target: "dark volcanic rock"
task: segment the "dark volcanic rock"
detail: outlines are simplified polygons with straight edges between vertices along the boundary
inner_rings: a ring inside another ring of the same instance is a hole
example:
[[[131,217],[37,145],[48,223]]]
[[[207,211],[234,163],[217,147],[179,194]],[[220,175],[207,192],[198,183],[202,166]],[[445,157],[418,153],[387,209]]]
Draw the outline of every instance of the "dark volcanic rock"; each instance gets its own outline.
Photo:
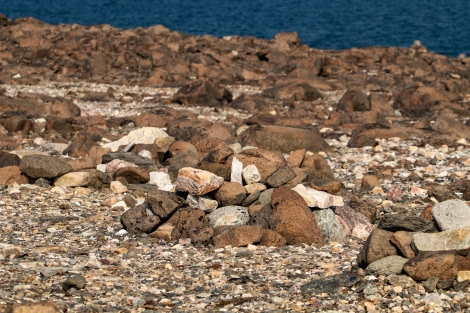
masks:
[[[435,227],[432,221],[416,216],[407,216],[403,214],[389,214],[382,217],[379,221],[377,227],[385,230],[394,232],[398,231],[421,232],[436,232],[438,231]]]
[[[31,178],[54,178],[62,175],[72,171],[73,169],[66,161],[58,157],[47,155],[34,154],[36,155],[29,155],[25,156],[21,159],[20,166],[21,171]]]
[[[153,212],[148,209],[146,204],[142,204],[129,209],[121,215],[121,222],[125,229],[131,234],[150,233],[156,229],[160,222],[160,218],[152,213]]]
[[[161,190],[150,190],[147,195],[147,200],[149,203],[154,214],[158,216],[162,219],[164,219],[168,217],[176,211],[180,207],[184,204],[185,200],[181,197],[172,192],[169,192]]]

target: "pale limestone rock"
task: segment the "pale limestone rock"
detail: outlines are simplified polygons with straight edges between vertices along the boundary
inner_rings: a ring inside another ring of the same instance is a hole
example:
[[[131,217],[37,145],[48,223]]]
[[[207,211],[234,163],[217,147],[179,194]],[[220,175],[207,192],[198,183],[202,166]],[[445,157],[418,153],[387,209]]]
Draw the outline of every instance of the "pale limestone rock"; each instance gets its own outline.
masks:
[[[244,181],[245,179],[246,184],[251,184],[258,183],[261,179],[261,175],[258,170],[256,166],[257,165],[251,164],[244,167],[242,173]]]
[[[218,205],[218,201],[210,198],[209,197],[201,196],[200,198],[199,196],[198,207],[198,208],[208,213],[212,212],[217,209]]]
[[[187,192],[193,195],[203,195],[215,190],[219,188],[223,184],[224,180],[223,178],[212,173],[208,171],[203,170],[190,167],[185,167],[178,170],[178,175],[176,181],[176,190],[180,191]]]
[[[156,138],[154,143],[157,147],[157,151],[159,152],[166,153],[169,149],[170,146],[175,142],[175,138],[170,136],[166,136],[168,137],[164,137]]]
[[[181,235],[180,234],[177,228],[173,225],[169,223],[165,223],[165,224],[159,226],[157,230],[149,234],[150,237],[155,238],[156,238],[168,241],[173,241],[179,239]]]
[[[467,280],[470,280],[470,271],[459,271],[457,274],[457,281],[460,282]]]
[[[243,163],[240,161],[235,157],[233,157],[231,167],[231,182],[236,182],[242,184],[243,184],[242,175],[243,167]]]
[[[162,172],[155,171],[149,173],[150,178],[149,183],[150,184],[156,185],[160,190],[169,191],[175,190],[174,189],[175,185],[171,183],[171,179],[169,174]]]
[[[106,148],[110,148],[114,152],[118,151],[120,146],[125,146],[131,143],[138,144],[154,144],[158,138],[159,139],[164,138],[169,136],[165,131],[160,128],[154,127],[144,127],[139,129],[132,131],[127,135],[123,137],[116,141],[108,143],[103,146]],[[165,150],[161,152],[166,152]]]
[[[470,208],[464,201],[457,199],[453,199],[444,201],[435,205],[432,210],[432,214],[436,222],[441,230],[449,230],[454,229],[465,228],[470,227]]]
[[[307,203],[309,207],[316,207],[324,209],[331,207],[344,206],[343,198],[339,196],[332,195],[328,193],[321,191],[299,184],[295,187],[291,189],[298,192]]]
[[[254,184],[245,185],[246,192],[249,194],[251,194],[257,191],[263,191],[267,189],[266,185],[265,185],[261,183],[252,183]]]
[[[86,186],[88,184],[89,174],[88,172],[73,172],[62,175],[58,178],[54,183],[55,186],[59,186],[76,187]]]
[[[128,188],[120,182],[118,181],[112,181],[110,184],[110,190],[114,192],[115,193],[122,193],[127,192]]]
[[[436,233],[417,233],[413,234],[413,243],[418,253],[428,251],[435,251],[458,250],[464,250],[470,248],[470,228],[463,228],[459,229],[456,229],[444,231]]]
[[[249,219],[248,208],[240,206],[228,206],[222,207],[217,209],[211,213],[206,216],[206,220],[210,226],[214,228],[218,226],[227,225],[244,225],[248,223]]]
[[[200,197],[189,194],[188,195],[186,199],[186,204],[188,204],[191,208],[195,209],[199,208],[199,198]]]

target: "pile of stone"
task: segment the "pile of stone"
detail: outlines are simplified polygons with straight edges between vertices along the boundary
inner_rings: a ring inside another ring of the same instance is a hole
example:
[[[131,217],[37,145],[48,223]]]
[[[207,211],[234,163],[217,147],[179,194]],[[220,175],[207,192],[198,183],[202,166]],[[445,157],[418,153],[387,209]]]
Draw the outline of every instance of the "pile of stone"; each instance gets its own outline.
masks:
[[[463,290],[468,286],[470,279],[469,239],[470,227],[469,221],[470,207],[462,200],[455,199],[441,202],[422,212],[422,217],[399,214],[387,215],[382,218],[367,240],[358,258],[358,264],[370,272],[376,274],[388,275],[405,273],[417,281],[424,281],[424,286],[431,293],[437,288],[444,290],[448,289]]]

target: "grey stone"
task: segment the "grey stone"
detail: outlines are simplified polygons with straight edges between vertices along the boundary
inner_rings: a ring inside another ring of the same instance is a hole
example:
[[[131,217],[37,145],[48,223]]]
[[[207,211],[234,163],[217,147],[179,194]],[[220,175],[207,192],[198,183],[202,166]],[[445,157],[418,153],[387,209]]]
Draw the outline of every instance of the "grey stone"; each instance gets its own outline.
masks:
[[[456,199],[452,199],[436,204],[432,210],[432,214],[436,222],[441,230],[447,230],[461,228],[470,227],[470,208],[464,201]]]
[[[72,275],[70,276],[63,282],[62,287],[65,291],[67,291],[73,288],[79,290],[84,288],[86,284],[86,280],[84,276],[77,274],[76,275]]]
[[[386,230],[394,232],[398,231],[419,232],[436,232],[438,231],[434,226],[433,222],[418,216],[408,216],[404,214],[389,214],[382,217],[379,221],[377,227]]]
[[[460,229],[456,229],[444,231],[437,233],[417,233],[413,234],[413,243],[414,247],[419,253],[427,251],[438,251],[461,250],[466,250],[470,248],[470,228],[462,228]]]
[[[403,266],[409,259],[396,255],[391,255],[393,256],[388,256],[371,263],[366,267],[366,271],[372,274],[383,275],[400,274],[403,270]]]
[[[322,210],[318,210],[312,211],[318,226],[319,227],[324,240],[326,242],[334,241],[335,242],[343,242],[345,238],[345,234],[343,228],[336,218],[334,212],[330,209],[326,209]]]
[[[20,164],[20,170],[28,176],[32,178],[54,178],[65,174],[69,172],[73,171],[72,166],[68,164],[65,160],[55,156],[35,154],[31,155],[27,155],[22,158]]]
[[[296,173],[292,170],[292,168],[288,166],[285,166],[280,168],[272,174],[266,179],[266,184],[274,188],[278,187],[288,182],[294,178],[296,177]]]

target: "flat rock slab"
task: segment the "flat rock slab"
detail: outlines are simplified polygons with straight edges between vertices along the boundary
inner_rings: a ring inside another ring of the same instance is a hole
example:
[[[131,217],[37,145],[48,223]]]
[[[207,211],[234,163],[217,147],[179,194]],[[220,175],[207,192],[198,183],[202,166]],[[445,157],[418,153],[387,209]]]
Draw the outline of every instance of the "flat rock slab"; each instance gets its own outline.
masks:
[[[456,199],[452,199],[436,204],[432,210],[432,214],[434,219],[435,219],[441,230],[446,230],[470,227],[470,208],[464,201]]]
[[[32,178],[52,178],[60,176],[72,171],[73,170],[72,166],[67,163],[64,159],[55,156],[36,154],[31,155],[27,155],[22,158],[20,162],[20,167],[21,171],[27,175]]]
[[[386,230],[395,232],[396,231],[422,232],[436,232],[438,231],[434,226],[433,222],[418,216],[409,216],[402,214],[389,214],[382,217],[379,221],[377,227]]]
[[[302,196],[302,197],[306,202],[309,207],[317,207],[323,209],[332,207],[336,207],[343,206],[344,204],[343,198],[339,196],[332,195],[326,192],[320,191],[309,187],[305,187],[301,183],[292,189]]]
[[[457,229],[449,230],[437,233],[415,233],[413,236],[413,243],[415,247],[418,252],[433,251],[463,250],[470,249],[470,228],[463,228],[461,229]]]

